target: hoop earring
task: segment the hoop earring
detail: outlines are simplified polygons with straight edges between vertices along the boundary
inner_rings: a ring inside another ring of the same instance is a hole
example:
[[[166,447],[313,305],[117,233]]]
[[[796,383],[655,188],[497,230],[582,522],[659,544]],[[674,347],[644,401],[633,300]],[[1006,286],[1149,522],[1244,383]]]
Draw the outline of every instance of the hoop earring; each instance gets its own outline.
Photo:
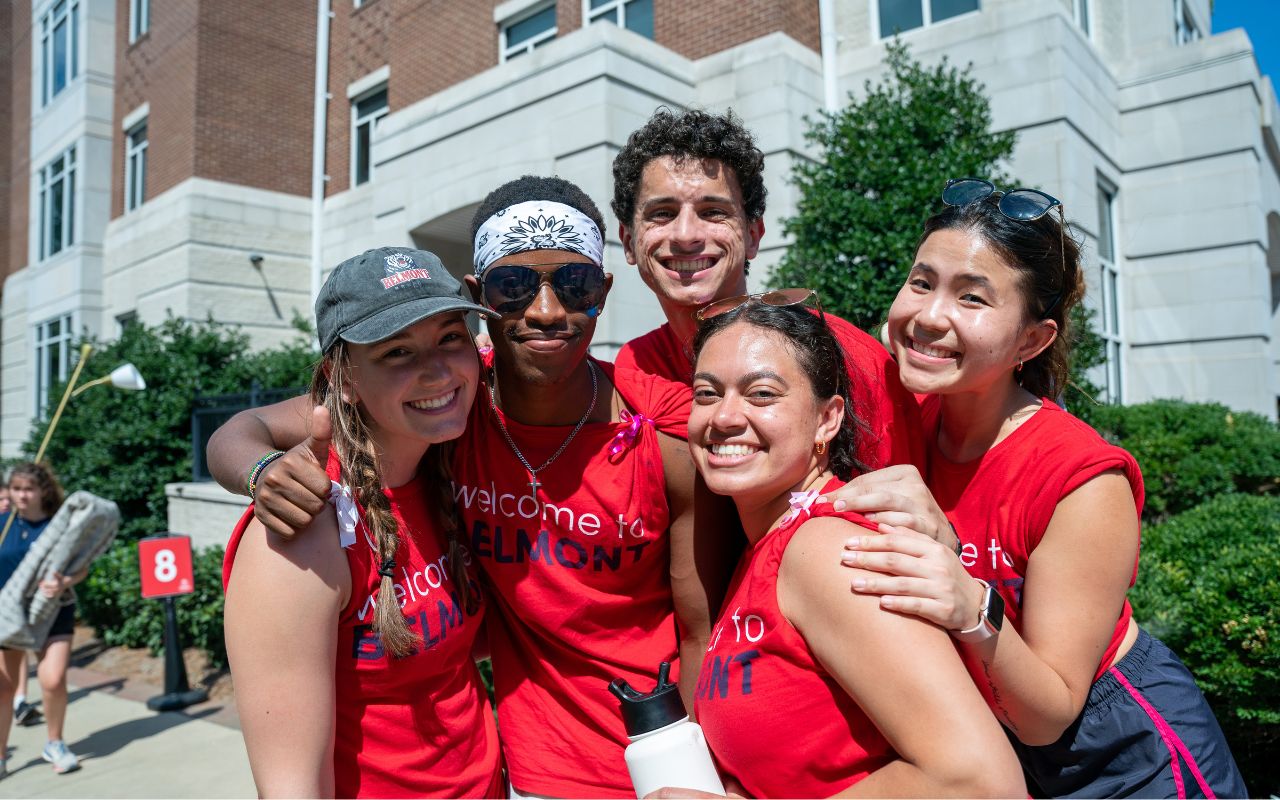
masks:
[[[820,441],[815,444],[815,450],[818,455],[822,455],[826,453],[827,449],[827,441]]]
[[[1017,366],[1015,369],[1015,373],[1020,373],[1024,367],[1024,363],[1022,359],[1019,359]]]

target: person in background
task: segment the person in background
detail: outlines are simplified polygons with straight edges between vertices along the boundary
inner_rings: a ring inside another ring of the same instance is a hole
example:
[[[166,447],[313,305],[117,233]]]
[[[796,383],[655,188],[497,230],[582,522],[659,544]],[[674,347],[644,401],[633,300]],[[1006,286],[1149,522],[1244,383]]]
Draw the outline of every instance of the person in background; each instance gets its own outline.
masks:
[[[926,222],[911,269],[889,312],[888,335],[904,388],[922,396],[928,466],[923,475],[904,476],[891,505],[882,496],[856,498],[847,505],[874,516],[883,535],[851,536],[844,562],[858,570],[851,586],[857,598],[878,597],[883,609],[928,620],[952,632],[977,684],[1009,732],[1036,796],[1246,797],[1246,788],[1218,724],[1189,672],[1171,651],[1136,625],[1126,594],[1136,579],[1143,489],[1138,463],[1055,403],[1068,384],[1069,315],[1084,293],[1079,248],[1066,231],[1060,202],[1036,190],[1001,191],[983,179],[950,180],[941,196],[947,207]]]
[[[859,471],[856,423],[849,409],[849,380],[840,345],[821,317],[800,305],[815,296],[809,290],[783,290],[760,296],[728,299],[706,306],[695,341],[694,405],[689,420],[689,446],[710,490],[733,498],[749,544],[731,584],[695,693],[697,716],[721,770],[749,796],[1016,797],[1026,793],[1019,765],[1002,731],[970,680],[947,634],[934,623],[881,610],[874,598],[855,596],[849,609],[847,581],[836,558],[845,539],[874,527],[859,515],[813,503]],[[685,796],[677,786],[670,796]]]
[[[316,300],[317,330],[324,356],[312,379],[314,422],[330,443],[326,465],[333,511],[319,514],[299,541],[286,546],[247,510],[229,542],[224,565],[226,641],[244,736],[257,789],[263,797],[502,797],[505,789],[496,725],[472,652],[483,621],[484,602],[460,540],[464,533],[449,493],[450,442],[462,434],[480,386],[480,362],[465,321],[466,312],[490,313],[460,296],[461,287],[430,252],[382,247],[344,261],[329,275]]]
[[[13,466],[8,483],[12,522],[0,548],[0,587],[8,581],[38,537],[44,532],[53,516],[62,505],[65,495],[54,473],[46,465],[27,462]],[[71,602],[59,610],[46,641],[38,654],[37,675],[41,688],[48,738],[40,757],[52,764],[56,773],[62,774],[79,769],[78,760],[64,742],[64,726],[68,699],[67,688],[67,669],[69,665],[76,606]],[[9,707],[26,667],[26,651],[5,648],[0,650],[0,708]],[[87,576],[87,569],[71,575],[53,573],[39,583],[39,591],[47,597],[57,597]],[[0,779],[8,772],[5,761],[11,717],[0,713]]]

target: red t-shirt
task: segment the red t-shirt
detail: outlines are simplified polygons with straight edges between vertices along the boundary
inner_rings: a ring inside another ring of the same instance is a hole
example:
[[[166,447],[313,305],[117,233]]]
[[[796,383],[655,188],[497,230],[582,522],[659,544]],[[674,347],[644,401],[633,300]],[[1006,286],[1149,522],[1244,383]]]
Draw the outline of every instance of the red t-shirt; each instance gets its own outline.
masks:
[[[817,662],[804,639],[779,610],[777,593],[778,572],[786,547],[808,517],[804,514],[770,532],[745,552],[733,578],[698,680],[695,706],[697,717],[721,771],[738,780],[750,797],[827,797],[841,791],[897,757],[888,742],[847,691]],[[828,503],[811,507],[812,516],[837,516],[874,531],[876,526],[853,512],[834,512]],[[842,482],[832,479],[823,491],[836,489]]]
[[[653,686],[660,662],[676,659],[676,636],[669,573],[668,511],[662,457],[653,423],[586,423],[562,454],[536,475],[540,484],[534,501],[527,472],[502,434],[486,390],[482,389],[456,451],[454,496],[468,528],[471,554],[483,569],[498,611],[488,619],[498,713],[512,785],[523,792],[559,797],[635,797],[622,753],[627,741],[617,700],[608,690],[609,681],[621,677],[636,686]],[[528,426],[503,417],[512,438],[531,465],[542,465],[562,444],[574,426]],[[665,407],[659,383],[650,381],[654,395],[635,405],[644,412]],[[607,375],[615,373],[611,365],[597,362]]]
[[[939,397],[931,396],[922,407],[929,448],[926,482],[942,510],[955,525],[962,544],[961,561],[970,574],[998,588],[1006,604],[1005,619],[1020,630],[1022,592],[1028,559],[1040,541],[1061,499],[1106,470],[1121,469],[1129,480],[1139,516],[1143,502],[1143,482],[1137,461],[1125,450],[1107,443],[1090,427],[1046,398],[1032,417],[980,458],[964,463],[949,462],[937,447],[941,405]],[[1127,598],[1094,678],[1100,677],[1115,655],[1126,632],[1132,611]],[[1137,578],[1136,560],[1130,584]],[[979,681],[979,688],[988,693],[985,682]]]
[[[447,547],[430,510],[424,481],[414,480],[403,486],[384,490],[401,531],[401,543],[395,557],[397,595],[410,629],[423,642],[414,653],[397,659],[385,654],[371,624],[380,580],[375,553],[362,524],[357,524],[355,544],[345,548],[351,576],[351,598],[337,620],[334,770],[337,797],[506,797],[498,735],[487,696],[471,654],[483,617],[483,605],[472,615],[462,611],[447,565]],[[235,529],[224,558],[223,585],[229,581],[239,542],[254,512],[251,505]],[[336,481],[338,474],[336,459],[331,451],[329,474]]]
[[[851,397],[856,415],[867,425],[859,431],[858,458],[871,470],[897,464],[912,464],[924,470],[924,445],[920,435],[918,405],[914,397],[900,385],[897,365],[879,342],[847,321],[827,313],[825,320],[842,347],[851,381]],[[623,345],[616,358],[618,368],[633,369],[673,381],[691,385],[693,372],[692,354],[676,336],[668,322],[658,328]]]

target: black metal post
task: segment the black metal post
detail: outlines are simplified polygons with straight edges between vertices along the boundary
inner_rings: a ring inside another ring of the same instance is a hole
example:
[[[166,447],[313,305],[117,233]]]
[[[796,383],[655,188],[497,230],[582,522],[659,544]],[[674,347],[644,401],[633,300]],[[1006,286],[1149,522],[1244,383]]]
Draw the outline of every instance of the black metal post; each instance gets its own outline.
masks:
[[[208,692],[202,689],[191,690],[182,654],[183,649],[181,644],[176,614],[176,603],[174,597],[164,597],[165,607],[165,694],[148,699],[147,706],[154,711],[167,711],[180,709],[208,700]]]

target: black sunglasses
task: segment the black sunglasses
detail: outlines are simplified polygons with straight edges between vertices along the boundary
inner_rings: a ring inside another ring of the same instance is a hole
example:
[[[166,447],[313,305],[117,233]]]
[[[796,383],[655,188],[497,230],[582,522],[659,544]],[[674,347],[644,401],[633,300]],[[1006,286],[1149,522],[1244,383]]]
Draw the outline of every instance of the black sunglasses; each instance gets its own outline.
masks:
[[[942,194],[943,202],[951,206],[962,206],[983,200],[992,195],[999,196],[998,210],[1007,218],[1018,221],[1033,221],[1042,217],[1055,207],[1061,208],[1061,202],[1048,194],[1034,189],[1020,188],[1005,192],[1000,191],[990,181],[974,178],[948,179]]]
[[[605,274],[602,268],[593,263],[563,263],[550,272],[541,272],[529,265],[505,265],[491,267],[483,276],[484,301],[493,309],[504,314],[522,311],[533,302],[544,282],[549,283],[563,307],[570,312],[587,312],[593,316],[605,297]]]

